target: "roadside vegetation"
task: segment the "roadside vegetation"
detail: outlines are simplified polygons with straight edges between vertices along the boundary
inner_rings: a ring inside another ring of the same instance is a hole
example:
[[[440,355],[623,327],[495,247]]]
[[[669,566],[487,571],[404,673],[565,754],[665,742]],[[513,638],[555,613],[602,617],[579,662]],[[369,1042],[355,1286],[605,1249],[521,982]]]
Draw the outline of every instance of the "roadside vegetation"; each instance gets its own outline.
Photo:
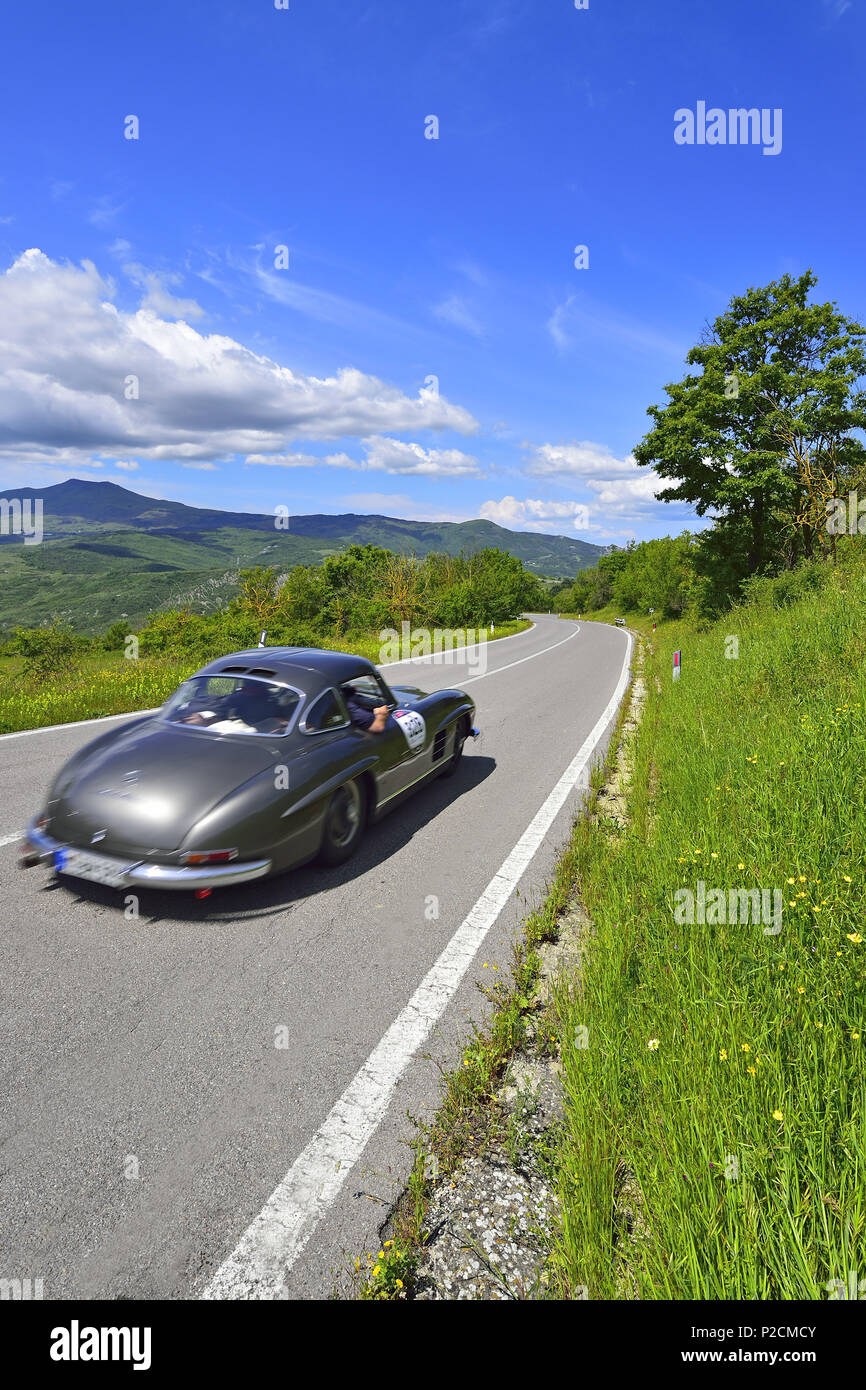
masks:
[[[712,627],[667,623],[655,634],[648,657],[646,699],[624,829],[618,819],[576,826],[573,844],[584,903],[595,928],[578,989],[561,989],[557,1004],[567,1106],[567,1130],[559,1161],[564,1234],[554,1262],[563,1292],[586,1286],[592,1298],[821,1299],[866,1269],[866,1153],[863,1037],[866,822],[861,776],[866,742],[866,680],[862,636],[866,619],[866,566],[861,559],[825,573],[823,587],[790,599],[771,581]],[[781,890],[781,930],[735,921],[676,924],[677,890],[696,890],[699,879],[709,888]],[[682,677],[672,681],[672,652],[682,649]]]
[[[545,587],[512,556],[492,549],[470,557],[430,554],[420,561],[370,545],[353,547],[320,565],[296,566],[284,574],[272,567],[240,571],[238,595],[224,605],[205,615],[185,608],[156,612],[135,632],[120,618],[98,637],[84,636],[57,622],[37,628],[16,628],[0,649],[0,733],[150,708],[160,705],[184,678],[210,659],[257,643],[261,631],[267,629],[267,643],[331,648],[362,654],[377,663],[381,658],[383,630],[402,636],[403,628],[451,631],[455,647],[482,628],[490,640],[510,635],[529,625],[519,616],[523,610],[547,604]]]

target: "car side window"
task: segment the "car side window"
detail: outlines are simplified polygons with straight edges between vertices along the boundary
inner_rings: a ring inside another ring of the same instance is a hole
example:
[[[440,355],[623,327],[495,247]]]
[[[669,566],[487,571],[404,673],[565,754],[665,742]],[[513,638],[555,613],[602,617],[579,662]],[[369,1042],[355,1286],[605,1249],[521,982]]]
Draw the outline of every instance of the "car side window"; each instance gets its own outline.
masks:
[[[345,693],[355,699],[366,708],[372,710],[381,705],[389,702],[389,697],[379,680],[371,675],[365,675],[343,683],[342,688]]]
[[[333,689],[329,689],[316,699],[307,713],[304,720],[304,727],[309,732],[319,732],[344,726],[349,722],[344,708],[336,693]]]

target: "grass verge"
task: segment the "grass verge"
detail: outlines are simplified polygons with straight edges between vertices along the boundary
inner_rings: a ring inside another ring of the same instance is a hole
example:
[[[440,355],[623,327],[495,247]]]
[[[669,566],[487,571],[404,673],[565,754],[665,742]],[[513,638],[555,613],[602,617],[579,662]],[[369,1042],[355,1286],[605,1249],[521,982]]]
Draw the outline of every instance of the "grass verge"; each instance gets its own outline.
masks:
[[[561,1297],[668,1299],[820,1299],[866,1277],[864,1230],[863,914],[866,903],[866,820],[862,784],[866,735],[866,675],[862,636],[866,622],[866,569],[831,574],[824,588],[785,608],[745,605],[705,630],[669,621],[653,636],[647,671],[647,696],[627,806],[628,824],[579,822],[570,851],[594,932],[578,987],[556,997],[568,1117],[559,1160],[563,1231],[554,1259],[556,1289]],[[757,889],[782,911],[753,921],[755,899],[739,895]],[[673,649],[683,650],[682,677],[671,680]],[[695,896],[691,923],[686,889]],[[700,882],[708,905],[699,909]]]

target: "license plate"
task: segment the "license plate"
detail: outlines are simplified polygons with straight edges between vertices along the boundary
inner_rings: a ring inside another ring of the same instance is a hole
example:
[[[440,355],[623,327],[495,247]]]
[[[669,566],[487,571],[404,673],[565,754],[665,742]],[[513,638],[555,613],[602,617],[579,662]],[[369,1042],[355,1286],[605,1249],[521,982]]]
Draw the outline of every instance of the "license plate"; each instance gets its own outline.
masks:
[[[54,867],[57,872],[112,886],[120,886],[132,864],[72,848],[64,848],[54,852]]]

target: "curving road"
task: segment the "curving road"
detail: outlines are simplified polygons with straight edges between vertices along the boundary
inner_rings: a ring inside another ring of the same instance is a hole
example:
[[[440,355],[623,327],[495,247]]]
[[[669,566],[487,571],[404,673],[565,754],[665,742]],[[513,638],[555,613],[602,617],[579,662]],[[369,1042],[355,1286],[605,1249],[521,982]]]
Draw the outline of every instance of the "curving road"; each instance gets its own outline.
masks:
[[[141,895],[139,918],[126,920],[120,897],[95,885],[58,886],[44,870],[16,870],[16,840],[58,766],[105,723],[0,737],[0,937],[2,941],[0,1277],[43,1277],[46,1298],[330,1297],[357,1253],[378,1249],[378,1230],[411,1165],[409,1114],[428,1117],[440,1094],[437,1060],[450,1064],[484,1002],[475,985],[491,978],[484,961],[506,970],[519,921],[538,900],[582,796],[592,748],[603,749],[624,684],[631,638],[616,628],[536,616],[532,630],[487,646],[487,672],[460,663],[387,666],[384,674],[429,688],[469,685],[483,739],[469,746],[457,777],[433,783],[369,831],[355,859],[335,871],[310,866],[277,880],[222,890],[203,903],[170,894]]]

